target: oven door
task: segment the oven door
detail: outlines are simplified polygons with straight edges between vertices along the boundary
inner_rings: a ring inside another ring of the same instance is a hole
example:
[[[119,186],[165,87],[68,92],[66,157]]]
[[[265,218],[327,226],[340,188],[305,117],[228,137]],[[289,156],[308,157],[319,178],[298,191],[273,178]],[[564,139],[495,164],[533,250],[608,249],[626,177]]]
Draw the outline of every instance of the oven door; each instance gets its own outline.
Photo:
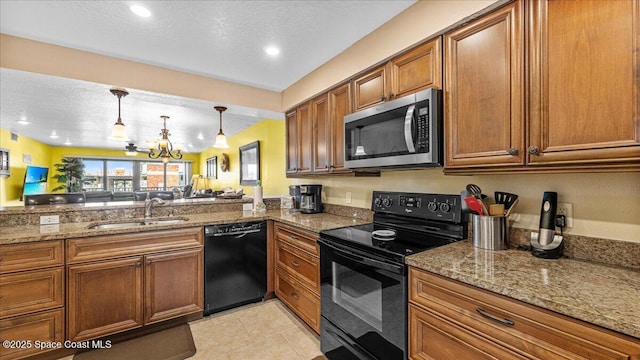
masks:
[[[320,239],[321,263],[321,309],[322,321],[321,344],[322,352],[330,359],[346,358],[342,354],[339,358],[333,355],[347,352],[351,353],[354,359],[370,359],[399,360],[406,359],[407,326],[406,291],[406,269],[403,264],[391,263],[379,257],[339,245],[325,239]]]

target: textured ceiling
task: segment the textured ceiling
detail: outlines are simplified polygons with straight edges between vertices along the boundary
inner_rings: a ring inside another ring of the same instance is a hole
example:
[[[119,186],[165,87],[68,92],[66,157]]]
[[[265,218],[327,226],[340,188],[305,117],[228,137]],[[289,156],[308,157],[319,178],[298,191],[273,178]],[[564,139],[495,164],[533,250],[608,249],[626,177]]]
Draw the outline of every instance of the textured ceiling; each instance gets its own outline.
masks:
[[[283,90],[413,4],[415,0],[403,1],[364,0],[348,1],[122,1],[13,1],[1,0],[0,5],[0,32],[44,42],[276,91]],[[124,144],[107,142],[103,139],[117,117],[117,100],[105,85],[2,69],[1,116],[0,120],[2,127],[52,145],[62,145],[68,136],[74,146],[122,148]],[[189,150],[197,153],[213,144],[219,115],[212,110],[214,105],[227,105],[230,109],[222,115],[225,134],[231,135],[266,117],[283,119],[283,115],[225,104],[183,98],[128,89],[131,94],[122,100],[123,118],[130,136],[138,144],[155,137],[161,126],[160,114],[171,115],[168,125],[174,139],[194,145]],[[131,12],[129,7],[135,4],[143,5],[151,11],[151,17],[141,18]],[[281,53],[271,58],[264,53],[264,48],[271,45],[280,47]],[[33,123],[25,127],[15,122],[24,117]],[[54,129],[61,137],[53,140],[48,136]],[[204,139],[199,141],[195,136],[201,131]]]

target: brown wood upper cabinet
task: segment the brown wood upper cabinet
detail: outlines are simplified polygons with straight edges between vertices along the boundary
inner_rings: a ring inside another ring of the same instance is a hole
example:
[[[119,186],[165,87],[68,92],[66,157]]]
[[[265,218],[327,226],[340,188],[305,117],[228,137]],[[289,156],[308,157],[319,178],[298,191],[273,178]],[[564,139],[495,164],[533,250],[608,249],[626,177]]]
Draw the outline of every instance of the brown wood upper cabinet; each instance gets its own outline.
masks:
[[[595,0],[575,1],[531,0],[512,2],[445,35],[445,96],[446,172],[500,171],[510,169],[526,170],[638,168],[640,160],[640,26],[640,0],[604,1]],[[524,58],[528,65],[524,68]]]
[[[313,129],[311,121],[311,108],[312,110],[311,100],[288,112],[286,115],[286,140],[287,144],[286,151],[287,164],[286,175],[302,175],[312,173],[312,141]]]
[[[354,91],[354,112],[400,97],[411,94],[429,87],[442,88],[442,61],[441,38],[439,37],[414,48],[392,59],[387,63],[352,80]]]

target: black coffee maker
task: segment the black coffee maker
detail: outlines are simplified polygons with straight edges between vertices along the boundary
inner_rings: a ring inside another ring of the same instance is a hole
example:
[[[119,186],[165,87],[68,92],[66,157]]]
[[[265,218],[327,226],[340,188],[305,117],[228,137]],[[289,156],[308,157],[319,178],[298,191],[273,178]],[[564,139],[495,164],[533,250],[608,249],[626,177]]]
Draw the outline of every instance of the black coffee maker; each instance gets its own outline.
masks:
[[[301,212],[306,214],[321,213],[323,210],[322,200],[321,199],[322,185],[300,185],[300,196],[301,194],[300,206]]]
[[[289,194],[293,199],[293,201],[292,208],[288,211],[293,212],[298,212],[301,210],[300,207],[301,200],[300,185],[290,185],[289,188]]]

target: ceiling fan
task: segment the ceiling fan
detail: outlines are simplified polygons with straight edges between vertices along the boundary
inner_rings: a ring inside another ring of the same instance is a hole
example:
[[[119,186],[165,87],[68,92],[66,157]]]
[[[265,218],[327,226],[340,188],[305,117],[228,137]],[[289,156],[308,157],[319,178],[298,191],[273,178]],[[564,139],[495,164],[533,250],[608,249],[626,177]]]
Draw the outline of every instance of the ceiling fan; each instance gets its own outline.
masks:
[[[138,150],[137,146],[132,142],[129,142],[128,145],[125,146],[125,155],[130,156],[136,156],[137,154],[138,153],[142,153],[147,154],[150,152],[148,151]]]

